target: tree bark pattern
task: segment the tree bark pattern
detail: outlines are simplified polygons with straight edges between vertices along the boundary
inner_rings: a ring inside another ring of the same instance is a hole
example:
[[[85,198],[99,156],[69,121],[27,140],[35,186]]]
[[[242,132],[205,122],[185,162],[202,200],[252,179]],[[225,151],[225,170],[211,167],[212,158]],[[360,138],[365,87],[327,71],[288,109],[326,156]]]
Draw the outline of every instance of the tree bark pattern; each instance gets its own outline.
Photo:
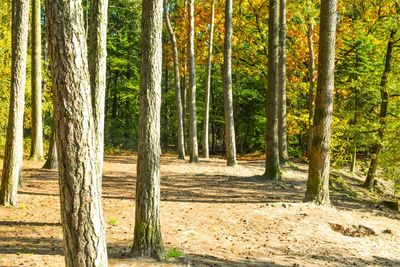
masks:
[[[44,154],[43,149],[43,134],[42,111],[42,88],[41,84],[42,80],[41,70],[42,72],[41,51],[41,4],[40,0],[32,0],[32,47],[31,79],[32,99],[32,122],[31,133],[32,131],[30,159],[33,160],[39,160],[43,159]]]
[[[207,159],[209,158],[209,117],[210,107],[211,85],[212,64],[213,42],[214,37],[215,11],[215,1],[211,0],[211,13],[210,28],[210,32],[208,46],[208,58],[207,63],[206,80],[205,103],[204,114],[202,147],[203,149],[203,157]]]
[[[337,14],[336,10],[337,6],[337,0],[321,0],[321,15],[319,49],[319,56],[318,73],[317,88],[313,129],[313,137],[312,141],[306,194],[304,200],[307,202],[312,202],[318,205],[331,205],[329,194],[330,155],[331,128],[332,124],[333,100],[335,57],[336,24]]]
[[[313,40],[313,36],[314,28],[313,24],[310,23],[307,35],[309,54],[309,85],[308,106],[309,116],[308,121],[307,144],[307,158],[309,159],[310,157],[312,141],[312,133],[313,123],[312,121],[314,117],[315,109],[315,77],[314,79],[315,71],[315,60]]]
[[[170,21],[170,17],[168,9],[168,5],[169,1],[168,0],[164,0],[164,12],[165,20],[170,39],[172,45],[173,51],[174,74],[175,78],[174,82],[176,99],[177,126],[178,151],[178,158],[184,160],[185,158],[185,141],[184,134],[183,115],[183,111],[181,95],[180,79],[179,64],[179,59],[178,48],[175,33],[173,29]]]
[[[380,126],[378,130],[379,141],[374,145],[371,152],[372,157],[366,180],[365,179],[364,186],[372,190],[374,187],[374,182],[379,161],[379,157],[383,148],[383,143],[385,134],[386,124],[386,120],[388,111],[389,97],[387,85],[388,81],[388,77],[391,72],[392,68],[392,64],[393,52],[395,30],[391,30],[390,37],[387,47],[386,55],[385,60],[385,68],[381,79],[380,88],[381,101],[380,106],[379,122]]]
[[[52,170],[56,170],[58,167],[58,163],[56,145],[56,141],[55,128],[53,124],[52,130],[48,153],[46,161],[42,168],[45,169]]]
[[[102,176],[102,171],[104,152],[104,128],[105,106],[106,83],[107,49],[107,30],[108,8],[108,0],[90,0],[91,8],[91,19],[89,27],[89,67],[91,91],[92,102],[92,106],[96,131],[96,160],[98,165],[99,175],[100,179]]]
[[[233,10],[232,5],[232,0],[226,0],[225,11],[225,27],[224,50],[224,65],[223,69],[224,73],[223,75],[224,87],[224,105],[225,127],[225,142],[226,148],[227,166],[236,166],[236,151],[235,132],[234,121],[233,106],[232,83],[232,65],[231,61],[232,53],[232,14]]]
[[[194,19],[194,12],[195,0],[189,0],[188,3],[189,14],[188,19],[188,62],[189,82],[188,95],[189,117],[189,153],[190,159],[188,160],[192,163],[196,163],[199,162],[198,155],[197,124],[196,105],[196,69],[195,65],[194,26],[195,26]]]
[[[287,135],[286,108],[287,110],[286,101],[286,0],[280,0],[279,17],[279,52],[278,75],[278,82],[279,86],[278,91],[278,120],[279,148],[280,164],[284,164],[288,161]]]
[[[162,59],[162,18],[163,0],[144,0],[142,3],[142,25],[141,42],[142,52],[140,94],[140,118],[138,156],[137,171],[135,225],[134,232],[134,240],[132,249],[134,256],[141,257],[153,257],[157,259],[161,259],[165,258],[165,254],[162,241],[160,219],[160,156],[161,152],[160,141],[160,121],[161,99]]]
[[[29,0],[14,0],[12,3],[12,69],[11,78],[10,101],[7,134],[0,192],[0,204],[7,206],[11,205],[15,206],[17,203],[17,196],[18,186],[22,173],[23,149],[23,126],[24,104],[24,94],[26,82],[26,70],[28,31],[29,9]]]
[[[48,19],[47,24],[51,62],[55,111],[55,120],[60,190],[61,216],[64,238],[64,249],[66,266],[107,266],[107,253],[105,239],[105,229],[101,201],[101,180],[99,166],[97,162],[97,151],[95,147],[97,143],[95,120],[92,105],[90,78],[88,67],[88,61],[86,35],[83,18],[82,1],[47,0],[46,14]]]
[[[279,25],[278,19],[279,17],[278,0],[269,0],[269,27],[268,50],[268,77],[267,100],[266,115],[267,119],[266,128],[266,153],[265,172],[264,176],[268,179],[273,180],[281,180],[279,157],[278,119],[278,71],[279,41]]]

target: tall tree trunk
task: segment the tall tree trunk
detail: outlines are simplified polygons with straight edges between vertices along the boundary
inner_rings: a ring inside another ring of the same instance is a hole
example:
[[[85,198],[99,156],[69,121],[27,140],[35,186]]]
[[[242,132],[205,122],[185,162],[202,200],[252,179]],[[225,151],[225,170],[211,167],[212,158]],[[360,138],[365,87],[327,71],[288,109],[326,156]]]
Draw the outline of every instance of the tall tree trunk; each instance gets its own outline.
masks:
[[[268,79],[267,100],[266,115],[267,119],[266,130],[266,153],[265,172],[264,176],[268,179],[273,180],[280,180],[281,178],[279,158],[278,121],[278,82],[277,77],[278,77],[279,35],[279,24],[278,19],[279,15],[278,4],[278,0],[269,0],[269,27],[268,50]]]
[[[169,130],[168,123],[168,114],[169,112],[167,100],[165,96],[168,94],[169,82],[169,74],[168,65],[165,59],[168,58],[168,51],[165,51],[165,58],[163,58],[164,67],[164,76],[163,74],[164,82],[164,86],[162,86],[162,90],[161,115],[162,113],[161,120],[161,145],[162,151],[167,150],[169,146],[168,141]]]
[[[307,185],[307,189],[304,202],[312,202],[318,205],[331,205],[329,194],[330,155],[331,128],[332,124],[333,100],[335,57],[336,23],[337,15],[336,9],[337,5],[337,0],[321,0],[319,55],[318,74],[317,89],[314,120],[313,127],[313,137],[310,154],[309,171]]]
[[[203,153],[203,157],[207,159],[209,158],[209,119],[210,107],[211,85],[212,64],[213,42],[214,31],[215,11],[215,0],[211,0],[211,13],[210,28],[210,32],[208,46],[208,54],[207,69],[206,80],[205,103],[204,117],[203,128],[203,137],[202,141]]]
[[[87,44],[83,18],[82,1],[46,0],[47,6],[46,10],[49,45],[52,66],[53,92],[55,108],[55,124],[56,130],[57,152],[59,163],[59,172],[61,215],[64,237],[64,250],[66,266],[107,266],[107,252],[105,238],[105,229],[101,201],[101,171],[98,162],[98,153],[97,124],[92,103],[90,80],[88,65]]]
[[[32,0],[32,20],[31,24],[32,30],[31,29],[32,37],[32,60],[31,73],[32,107],[31,145],[30,158],[32,160],[39,160],[43,159],[43,136],[42,113],[42,100],[41,81],[42,83],[41,66],[42,62],[41,61],[41,0]]]
[[[142,49],[141,76],[140,107],[140,116],[139,139],[136,190],[136,207],[133,252],[135,256],[148,256],[160,259],[165,258],[165,254],[162,241],[160,219],[160,126],[161,92],[162,60],[162,16],[163,0],[144,0],[142,3],[142,22],[141,45]]]
[[[355,172],[357,160],[357,143],[358,135],[355,131],[355,133],[353,133],[353,144],[351,161],[350,170],[350,171],[353,175]],[[355,90],[354,103],[354,116],[352,124],[354,127],[355,128],[357,127],[358,119],[358,89],[356,85],[354,89]]]
[[[92,105],[96,133],[95,137],[96,145],[95,147],[96,151],[96,161],[98,165],[99,177],[102,178],[102,172],[104,152],[104,128],[105,106],[106,85],[107,53],[107,30],[108,8],[108,0],[90,0],[91,19],[89,27],[89,55],[88,59],[89,67]]]
[[[279,49],[278,78],[278,82],[279,86],[278,91],[278,119],[279,127],[278,125],[279,137],[279,148],[280,164],[284,164],[288,161],[287,138],[287,134],[286,111],[286,0],[280,0],[280,12],[279,19],[280,23],[279,32]]]
[[[196,78],[194,42],[194,25],[195,27],[194,18],[194,10],[195,0],[189,0],[188,5],[189,10],[188,23],[188,60],[189,82],[188,98],[189,114],[189,154],[191,163],[195,163],[199,162],[198,155],[197,127],[196,102]]]
[[[50,142],[49,149],[46,162],[45,163],[42,168],[44,169],[55,170],[58,168],[58,161],[57,157],[56,142],[55,127],[53,124],[52,129],[52,130]]]
[[[359,115],[358,105],[359,103],[359,90],[357,85],[355,85],[353,89],[354,91],[354,115],[353,120],[351,124],[354,129],[353,136],[353,140],[352,155],[351,160],[350,171],[353,175],[354,173],[356,168],[357,154],[357,142],[358,138],[357,127]],[[358,48],[356,48],[355,63],[355,69],[357,70],[359,66],[359,63]],[[358,76],[357,72],[356,72],[351,75],[351,80],[356,81],[358,80]]]
[[[179,59],[178,48],[175,33],[173,29],[170,21],[170,17],[168,7],[168,0],[164,0],[164,12],[166,24],[172,46],[173,52],[174,74],[174,82],[176,99],[177,129],[176,127],[177,132],[178,146],[178,158],[184,160],[185,158],[185,146],[184,144],[185,140],[184,136],[183,113],[180,82]]]
[[[312,23],[310,23],[307,35],[308,42],[309,56],[309,84],[308,107],[309,115],[308,122],[307,145],[307,158],[310,159],[311,155],[312,136],[313,130],[312,131],[313,126],[312,119],[313,121],[315,110],[315,77],[314,79],[315,73],[315,58],[313,40],[313,35],[314,27]]]
[[[226,148],[227,166],[236,166],[236,152],[235,131],[234,122],[233,107],[232,84],[231,58],[232,54],[232,0],[226,0],[225,5],[225,29],[224,52],[224,65],[223,69],[224,91],[224,104],[225,126],[225,142]]]
[[[6,143],[0,192],[0,205],[8,206],[17,204],[17,196],[18,184],[21,178],[22,172],[23,148],[23,126],[24,104],[24,93],[26,81],[26,62],[28,33],[29,7],[29,1],[23,0],[14,0],[12,3],[12,70],[11,79],[10,102]]]
[[[366,180],[363,185],[373,191],[376,172],[378,167],[378,163],[379,157],[383,147],[383,143],[385,134],[386,124],[386,120],[388,108],[389,98],[387,85],[388,81],[388,77],[391,72],[392,68],[392,59],[393,55],[394,38],[396,31],[392,30],[390,34],[390,38],[388,42],[386,55],[385,62],[385,68],[381,79],[380,88],[380,92],[381,98],[379,120],[380,126],[378,130],[379,141],[374,145],[371,152],[372,157]]]

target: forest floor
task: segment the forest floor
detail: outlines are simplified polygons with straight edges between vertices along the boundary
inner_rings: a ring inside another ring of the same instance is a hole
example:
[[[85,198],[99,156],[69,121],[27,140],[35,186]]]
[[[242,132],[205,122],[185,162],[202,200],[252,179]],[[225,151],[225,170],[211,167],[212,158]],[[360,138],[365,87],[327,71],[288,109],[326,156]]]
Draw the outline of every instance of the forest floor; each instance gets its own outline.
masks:
[[[104,167],[103,190],[103,204],[107,226],[107,240],[110,266],[400,266],[400,216],[396,213],[387,211],[378,205],[379,197],[370,194],[360,186],[362,182],[360,178],[349,176],[343,171],[332,171],[331,197],[335,208],[322,208],[302,203],[306,185],[307,166],[303,164],[291,164],[284,168],[284,184],[277,184],[262,179],[264,161],[256,159],[242,159],[236,168],[225,167],[225,160],[214,158],[194,165],[165,155],[162,159],[162,197],[161,212],[163,239],[167,251],[174,248],[183,253],[182,257],[161,263],[131,258],[129,253],[133,238],[136,156],[106,156]],[[23,173],[24,185],[19,191],[19,205],[8,208],[0,207],[0,266],[63,266],[62,232],[60,224],[58,185],[56,171],[41,170],[42,162],[26,162]]]

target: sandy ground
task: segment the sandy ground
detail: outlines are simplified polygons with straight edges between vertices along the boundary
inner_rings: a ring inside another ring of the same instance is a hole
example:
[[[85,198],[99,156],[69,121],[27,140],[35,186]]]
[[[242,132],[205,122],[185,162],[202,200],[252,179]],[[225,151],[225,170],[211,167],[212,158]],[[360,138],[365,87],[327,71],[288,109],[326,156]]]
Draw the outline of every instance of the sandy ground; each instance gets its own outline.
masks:
[[[103,190],[103,203],[107,228],[107,240],[110,266],[400,266],[400,226],[397,215],[383,212],[373,208],[367,196],[357,185],[361,182],[356,179],[348,180],[349,184],[361,192],[358,199],[352,198],[343,191],[336,191],[331,195],[336,208],[321,208],[301,203],[305,190],[306,166],[298,164],[284,168],[284,186],[265,181],[260,176],[263,172],[263,162],[259,160],[239,161],[239,166],[232,168],[226,167],[223,159],[215,159],[195,165],[169,157],[162,157],[162,230],[166,251],[175,248],[184,253],[184,257],[163,263],[140,259],[132,259],[129,254],[133,239],[135,170],[136,158],[132,156],[107,156],[104,167]],[[19,205],[8,208],[0,207],[0,266],[63,266],[62,233],[60,223],[57,172],[40,170],[43,162],[24,162],[24,187],[19,190]],[[375,234],[360,232],[361,237],[347,236],[337,231],[338,225],[349,232],[353,226],[363,225]]]

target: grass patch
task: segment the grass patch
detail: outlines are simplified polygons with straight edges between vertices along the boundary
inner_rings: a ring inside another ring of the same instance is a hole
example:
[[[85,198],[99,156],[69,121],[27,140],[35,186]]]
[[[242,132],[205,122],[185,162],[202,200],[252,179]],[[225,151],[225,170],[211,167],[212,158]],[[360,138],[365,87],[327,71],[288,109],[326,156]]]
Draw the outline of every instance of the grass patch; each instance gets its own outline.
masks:
[[[175,248],[170,249],[167,253],[167,259],[179,258],[183,256],[183,252]]]
[[[341,192],[348,196],[353,198],[357,198],[359,195],[359,193],[352,188],[345,180],[343,177],[339,176],[335,176],[331,175],[330,178],[330,188],[334,190],[335,191]]]
[[[108,223],[109,225],[113,226],[117,226],[118,224],[118,220],[115,218],[111,218]]]
[[[24,247],[21,247],[21,249],[20,247],[16,253],[18,255],[24,254],[33,255],[33,253],[31,252],[29,252],[28,248]]]

